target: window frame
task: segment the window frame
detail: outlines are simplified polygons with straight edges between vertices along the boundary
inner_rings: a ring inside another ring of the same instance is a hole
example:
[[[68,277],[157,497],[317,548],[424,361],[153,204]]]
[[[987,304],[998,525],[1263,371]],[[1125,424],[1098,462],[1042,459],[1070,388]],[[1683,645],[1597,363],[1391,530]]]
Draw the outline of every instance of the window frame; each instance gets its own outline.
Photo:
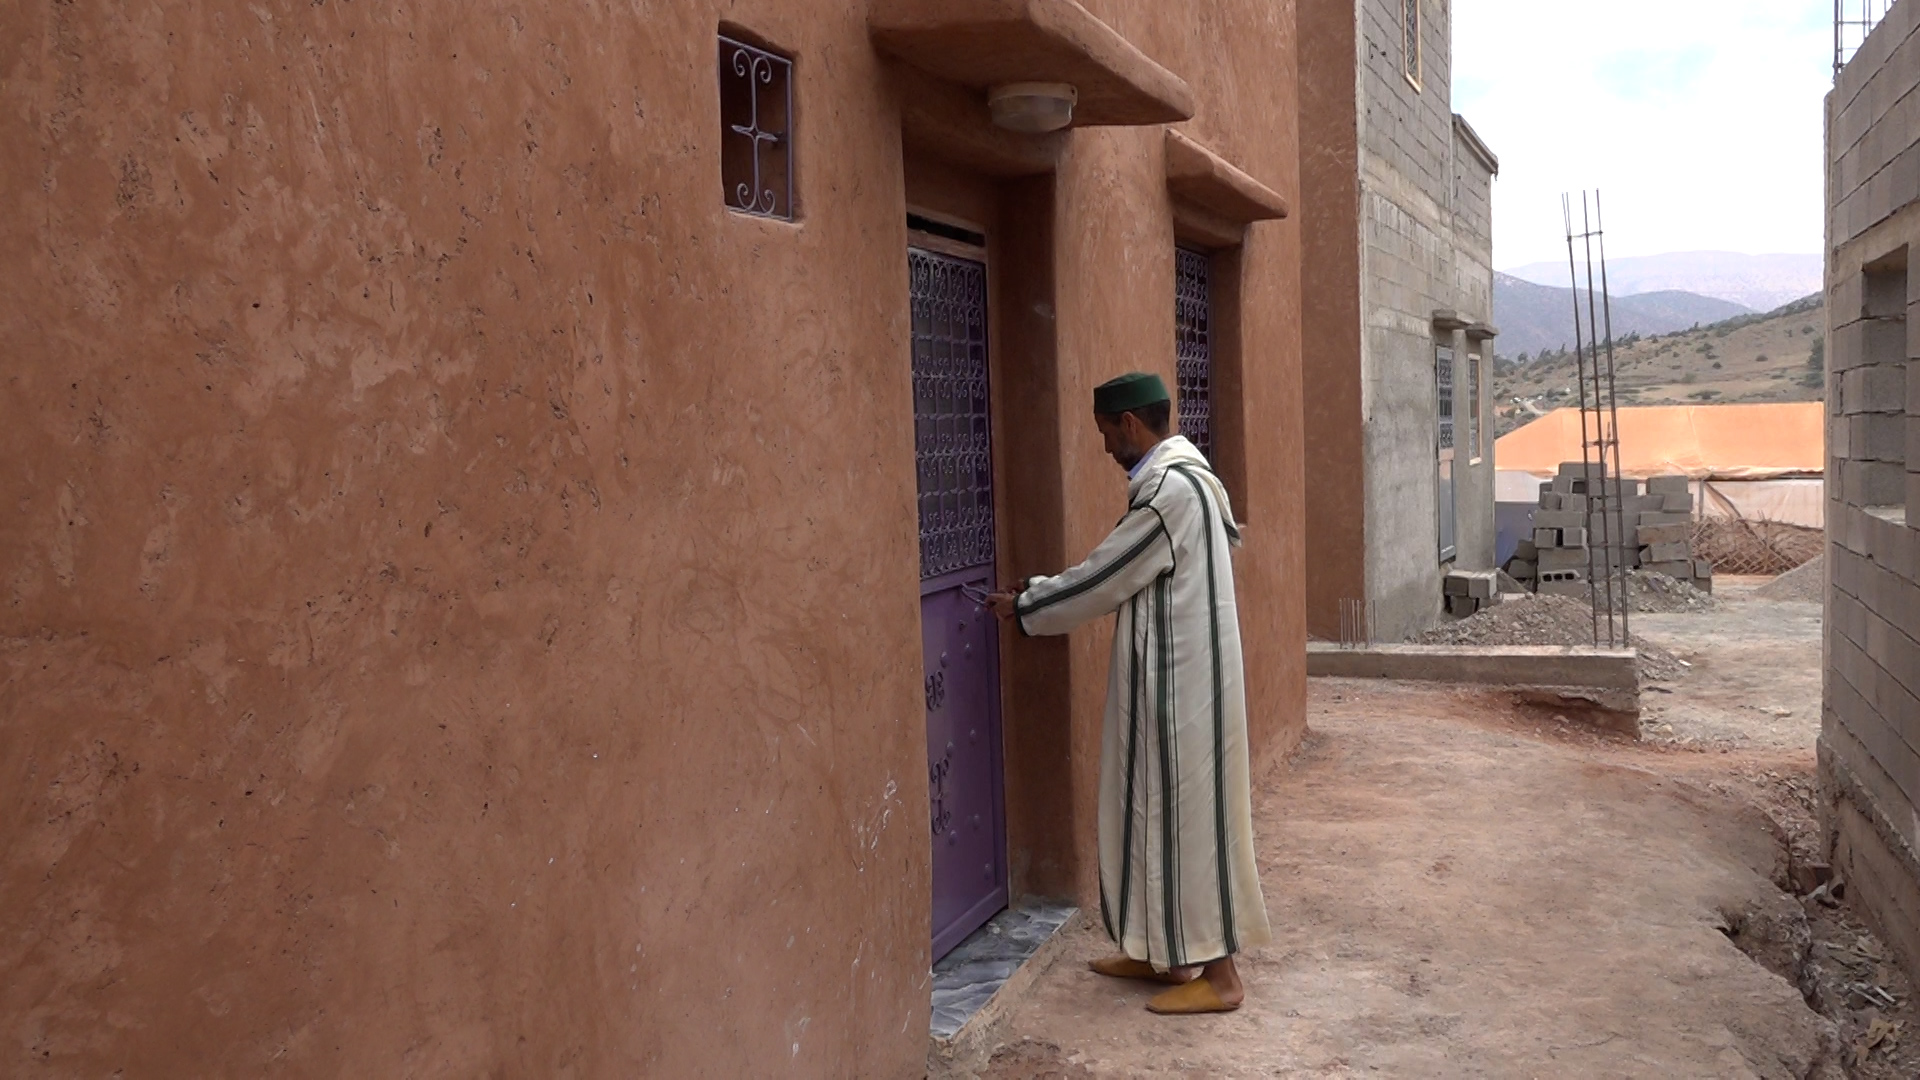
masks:
[[[1467,356],[1468,368],[1466,417],[1469,464],[1480,464],[1485,458],[1485,435],[1481,412],[1483,385],[1483,362],[1482,347],[1477,344],[1469,344]]]
[[[719,95],[720,149],[723,204],[730,213],[765,220],[792,223],[799,221],[797,170],[795,79],[797,64],[793,55],[738,27],[724,23],[718,29],[716,78]],[[763,126],[761,93],[755,82],[765,63],[768,86],[777,71],[784,94],[778,114],[769,113],[766,119],[778,124],[777,128]],[[730,66],[734,77],[746,79],[751,108],[744,128],[728,113]],[[744,136],[752,141],[752,183],[736,184],[738,169],[729,169],[728,156],[739,145],[736,136]],[[763,144],[772,144],[782,154],[780,179],[783,193],[763,186],[761,169]],[[753,190],[753,200],[743,205],[737,199],[736,187]],[[760,208],[762,196],[771,196],[765,209]],[[740,71],[738,65],[744,57],[748,70]]]
[[[1424,91],[1423,36],[1423,14],[1421,10],[1421,0],[1401,0],[1400,27],[1403,48],[1402,73],[1410,85],[1418,91]]]
[[[1178,425],[1181,434],[1186,435],[1211,464],[1218,449],[1215,402],[1216,394],[1214,333],[1215,315],[1213,280],[1213,253],[1192,245],[1177,243],[1175,249],[1175,322],[1176,332],[1174,364],[1177,416],[1182,419],[1199,412],[1205,430],[1189,432],[1184,423]],[[1181,333],[1183,304],[1190,302],[1197,305],[1204,319],[1204,328],[1198,331],[1204,356],[1186,357],[1182,355],[1186,342]],[[1190,408],[1194,403],[1189,397],[1194,391],[1191,381],[1181,378],[1182,363],[1196,363],[1204,367],[1198,394],[1198,409]],[[1198,285],[1202,295],[1190,298],[1182,295],[1183,262],[1198,267]]]

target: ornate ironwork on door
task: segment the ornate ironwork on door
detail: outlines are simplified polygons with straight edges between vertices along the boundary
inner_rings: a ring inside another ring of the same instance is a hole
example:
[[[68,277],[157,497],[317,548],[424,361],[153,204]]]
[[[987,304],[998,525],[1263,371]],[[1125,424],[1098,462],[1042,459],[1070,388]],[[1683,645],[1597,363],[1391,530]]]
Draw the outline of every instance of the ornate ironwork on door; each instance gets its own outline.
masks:
[[[909,251],[912,354],[922,578],[927,579],[960,569],[991,564],[994,560],[994,525],[989,410],[985,265],[913,248]]]
[[[1203,454],[1211,459],[1211,312],[1208,256],[1179,247],[1176,251],[1176,375],[1179,429]]]

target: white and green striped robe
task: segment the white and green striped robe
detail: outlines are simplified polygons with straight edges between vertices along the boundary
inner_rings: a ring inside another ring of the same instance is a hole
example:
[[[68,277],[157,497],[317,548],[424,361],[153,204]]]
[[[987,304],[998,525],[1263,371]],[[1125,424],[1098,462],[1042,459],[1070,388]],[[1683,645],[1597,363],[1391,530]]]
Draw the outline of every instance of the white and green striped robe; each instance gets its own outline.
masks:
[[[1093,619],[1117,612],[1104,730],[1099,822],[1101,901],[1107,931],[1128,955],[1162,969],[1209,962],[1271,940],[1254,857],[1242,659],[1231,560],[1239,539],[1225,490],[1195,446],[1176,435],[1162,443],[1129,485],[1129,512],[1084,563],[1054,577],[1031,579],[1015,604],[1023,632],[1034,635],[1063,634]]]

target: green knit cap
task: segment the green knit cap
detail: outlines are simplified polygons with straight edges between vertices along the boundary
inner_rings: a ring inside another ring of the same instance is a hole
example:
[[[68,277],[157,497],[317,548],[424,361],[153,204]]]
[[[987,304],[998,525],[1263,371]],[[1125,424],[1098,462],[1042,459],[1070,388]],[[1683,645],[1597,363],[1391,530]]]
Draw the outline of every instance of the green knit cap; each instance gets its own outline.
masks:
[[[1094,393],[1094,413],[1106,415],[1125,413],[1151,404],[1170,401],[1170,396],[1163,380],[1156,374],[1131,371],[1096,387]]]

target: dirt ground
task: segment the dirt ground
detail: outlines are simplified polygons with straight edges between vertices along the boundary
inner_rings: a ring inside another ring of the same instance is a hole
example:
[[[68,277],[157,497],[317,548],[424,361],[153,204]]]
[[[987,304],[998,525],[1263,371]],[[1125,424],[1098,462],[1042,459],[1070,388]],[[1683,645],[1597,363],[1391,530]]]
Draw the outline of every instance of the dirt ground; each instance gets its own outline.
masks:
[[[1236,1014],[1160,1019],[1141,1009],[1154,988],[1093,976],[1084,964],[1110,947],[1098,929],[1080,931],[1019,1007],[989,1077],[1276,1076],[1541,1077],[1914,1077],[1920,1073],[1920,1033],[1908,985],[1845,902],[1800,896],[1793,874],[1819,852],[1811,773],[1819,704],[1819,607],[1754,601],[1735,588],[1710,612],[1647,618],[1640,628],[1694,665],[1658,696],[1660,734],[1639,743],[1599,734],[1491,692],[1385,682],[1313,680],[1308,742],[1256,792],[1256,834],[1275,942],[1243,957],[1249,1002]]]

